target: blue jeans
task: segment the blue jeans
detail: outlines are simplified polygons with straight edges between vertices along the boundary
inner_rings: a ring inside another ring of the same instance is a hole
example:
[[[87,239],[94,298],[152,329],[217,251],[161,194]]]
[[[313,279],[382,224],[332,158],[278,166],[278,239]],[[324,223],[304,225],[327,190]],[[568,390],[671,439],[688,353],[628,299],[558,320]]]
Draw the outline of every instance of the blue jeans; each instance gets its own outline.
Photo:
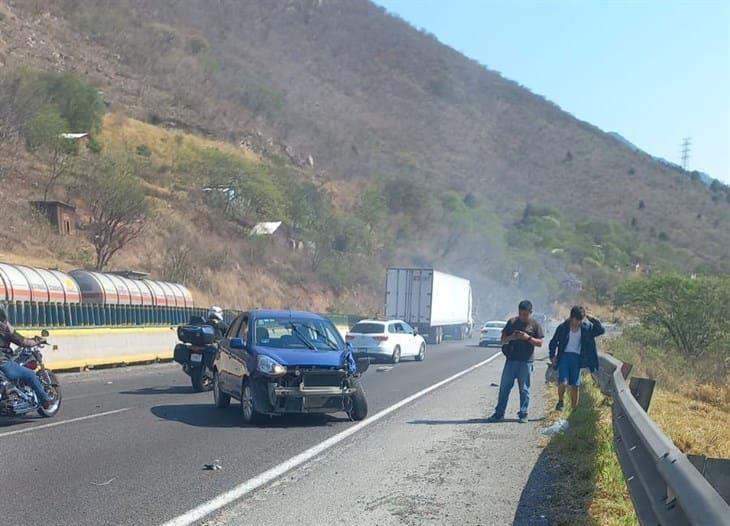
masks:
[[[558,373],[559,383],[566,384],[566,383],[571,386],[580,386],[581,359],[580,354],[564,352],[558,364]]]
[[[40,402],[43,403],[50,400],[40,380],[35,372],[16,363],[11,361],[8,361],[0,365],[0,369],[9,380],[15,382],[22,380],[32,388]]]
[[[497,405],[495,409],[495,415],[500,418],[504,417],[510,393],[514,384],[514,381],[517,380],[520,398],[520,407],[518,417],[527,417],[530,397],[531,374],[532,374],[534,367],[532,362],[509,361],[508,359],[505,363],[502,373]]]

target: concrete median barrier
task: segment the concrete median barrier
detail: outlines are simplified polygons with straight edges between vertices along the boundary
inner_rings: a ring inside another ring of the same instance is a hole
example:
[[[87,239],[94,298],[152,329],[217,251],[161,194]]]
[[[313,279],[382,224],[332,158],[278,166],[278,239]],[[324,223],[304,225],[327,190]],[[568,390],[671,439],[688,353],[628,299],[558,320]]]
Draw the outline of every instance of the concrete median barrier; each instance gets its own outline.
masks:
[[[44,360],[47,367],[57,371],[126,364],[172,359],[174,346],[177,342],[175,327],[153,327],[147,328],[131,327],[129,328],[110,328],[64,329],[52,330],[49,339],[50,345],[43,350]]]

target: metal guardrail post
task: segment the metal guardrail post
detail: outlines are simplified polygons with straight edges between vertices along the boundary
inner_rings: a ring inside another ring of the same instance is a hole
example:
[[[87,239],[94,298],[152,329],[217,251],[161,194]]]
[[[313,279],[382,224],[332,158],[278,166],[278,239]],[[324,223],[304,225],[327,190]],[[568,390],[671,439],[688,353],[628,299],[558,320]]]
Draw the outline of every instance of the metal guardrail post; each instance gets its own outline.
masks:
[[[651,379],[644,378],[632,377],[630,380],[630,390],[632,394],[644,411],[648,411],[649,406],[652,398],[656,381]]]
[[[694,455],[687,455],[690,461],[700,473],[704,476],[723,498],[726,502],[730,500],[730,459],[708,458],[704,456]]]
[[[699,525],[716,526],[727,525],[730,520],[730,506],[685,456],[649,417],[626,384],[624,364],[611,356],[600,353],[599,358],[599,371],[595,374],[602,391],[613,398],[613,409],[614,446],[639,520],[644,525]]]

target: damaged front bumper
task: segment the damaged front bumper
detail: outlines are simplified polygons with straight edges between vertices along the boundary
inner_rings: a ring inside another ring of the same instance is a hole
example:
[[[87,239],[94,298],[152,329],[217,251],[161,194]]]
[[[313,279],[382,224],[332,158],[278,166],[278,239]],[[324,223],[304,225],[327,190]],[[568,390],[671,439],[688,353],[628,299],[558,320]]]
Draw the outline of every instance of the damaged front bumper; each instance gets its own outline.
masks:
[[[289,373],[279,378],[273,378],[261,376],[254,379],[254,404],[257,411],[267,414],[303,413],[332,413],[350,410],[351,398],[356,389],[351,386],[347,372],[343,370],[304,370],[296,369],[294,373]]]

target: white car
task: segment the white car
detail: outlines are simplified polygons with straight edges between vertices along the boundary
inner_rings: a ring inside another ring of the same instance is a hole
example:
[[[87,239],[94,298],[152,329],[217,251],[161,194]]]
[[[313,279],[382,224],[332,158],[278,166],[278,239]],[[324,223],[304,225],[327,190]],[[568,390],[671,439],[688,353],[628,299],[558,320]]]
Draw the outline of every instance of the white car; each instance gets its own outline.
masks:
[[[390,320],[386,321],[372,320],[363,320],[354,325],[346,335],[346,340],[353,346],[355,358],[367,357],[375,361],[387,361],[394,364],[399,362],[401,358],[412,357],[418,361],[424,361],[426,352],[426,344],[424,338],[418,334],[412,327],[402,320]]]
[[[479,346],[501,345],[501,337],[503,329],[506,325],[506,321],[500,321],[496,320],[494,321],[487,321],[481,329],[480,332]]]

